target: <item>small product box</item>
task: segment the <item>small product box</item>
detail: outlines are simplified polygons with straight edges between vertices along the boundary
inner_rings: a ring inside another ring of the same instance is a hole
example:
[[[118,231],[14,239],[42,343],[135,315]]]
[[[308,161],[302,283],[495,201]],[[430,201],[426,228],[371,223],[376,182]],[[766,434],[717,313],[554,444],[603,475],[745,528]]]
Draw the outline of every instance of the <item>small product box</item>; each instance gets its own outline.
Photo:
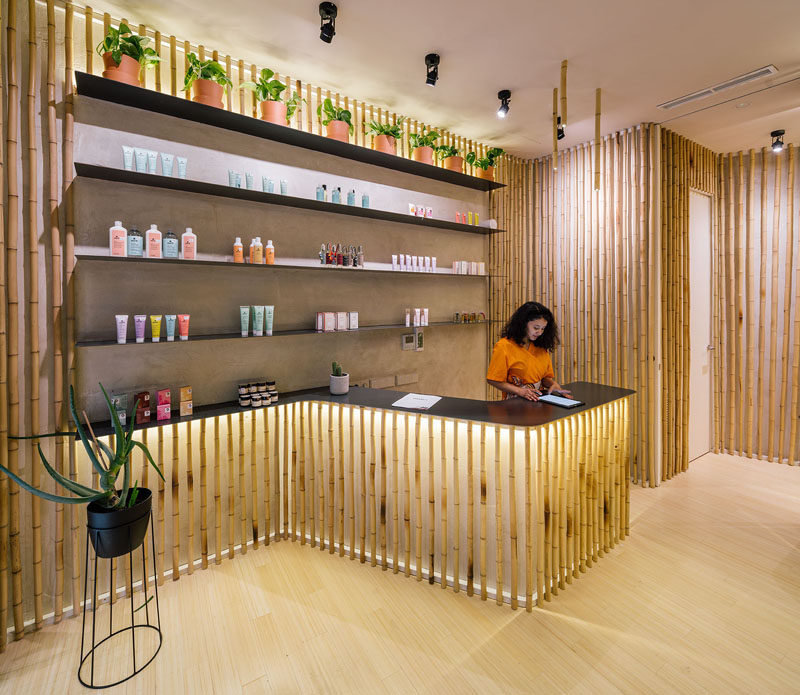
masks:
[[[136,424],[143,424],[151,422],[151,412],[149,408],[143,409],[137,409],[135,414],[135,418]]]
[[[412,267],[411,259],[412,259],[411,255],[409,254],[405,254],[405,270],[407,271],[411,271]]]
[[[416,213],[416,206],[412,203],[408,203],[408,211],[410,215],[415,215]]]
[[[324,312],[316,312],[316,322],[315,327],[317,332],[322,332],[324,328]]]
[[[433,219],[433,211],[432,207],[426,207],[425,210],[425,217],[429,219]]]
[[[437,257],[433,256],[432,258],[431,256],[431,272],[436,272],[437,268]]]
[[[414,272],[418,272],[418,258],[416,255],[412,255],[411,258],[411,266],[410,270]]]
[[[111,394],[109,397],[113,407],[119,412],[120,411],[124,412],[127,411],[129,403],[127,394]]]
[[[157,421],[170,419],[171,415],[170,413],[171,407],[169,403],[164,404],[157,405]]]
[[[180,388],[180,402],[192,401],[192,390],[191,386],[185,386]]]
[[[428,313],[429,311],[427,307],[423,307],[425,308],[422,308],[421,323],[422,326],[428,326]]]
[[[335,331],[344,331],[348,330],[348,312],[336,312],[336,324]]]
[[[126,412],[123,410],[117,410],[116,413],[121,425],[125,426],[126,422]]]
[[[424,259],[424,271],[427,272],[431,272],[431,257],[429,256],[425,256]]]
[[[166,405],[171,405],[171,394],[170,389],[161,389],[157,391],[157,406]]]
[[[406,269],[405,262],[405,254],[400,253],[398,257],[398,267],[399,271],[403,271],[403,273]]]
[[[333,312],[324,312],[324,324],[323,328],[324,332],[332,332],[336,330],[336,314]]]
[[[358,329],[358,312],[349,312],[349,330],[354,330]]]
[[[460,274],[464,275],[468,274],[469,270],[469,262],[467,261],[462,261],[460,262],[461,268],[461,272]]]
[[[182,417],[189,416],[193,414],[193,404],[191,400],[187,401],[181,401],[180,406],[180,416]]]
[[[455,215],[455,219],[456,223],[460,224],[461,222],[461,216],[459,212],[456,212]]]
[[[468,224],[471,225],[473,224],[473,215],[472,211],[469,211],[468,214]]]
[[[478,271],[478,263],[473,261],[470,264],[469,274],[472,275],[477,275]]]
[[[486,273],[486,266],[485,262],[478,262],[477,266],[477,273],[480,275],[485,275]]]
[[[145,409],[149,410],[151,405],[150,400],[150,392],[140,392],[135,395],[134,399],[138,404],[136,409]]]
[[[425,207],[421,205],[417,205],[416,208],[416,216],[419,217],[425,217]]]

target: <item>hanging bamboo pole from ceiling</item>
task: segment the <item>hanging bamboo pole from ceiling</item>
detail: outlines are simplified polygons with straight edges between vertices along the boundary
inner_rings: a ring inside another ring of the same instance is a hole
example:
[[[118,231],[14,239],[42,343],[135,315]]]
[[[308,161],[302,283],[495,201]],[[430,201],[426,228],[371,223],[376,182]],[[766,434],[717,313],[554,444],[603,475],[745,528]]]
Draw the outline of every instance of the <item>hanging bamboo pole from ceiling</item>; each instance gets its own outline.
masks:
[[[566,127],[567,123],[567,95],[566,91],[567,87],[567,69],[568,61],[564,59],[561,64],[560,98],[561,102],[561,125]]]
[[[594,190],[600,190],[600,158],[601,136],[601,89],[597,88],[595,92],[595,147],[594,170]]]
[[[6,296],[6,270],[5,203],[4,188],[5,178],[4,142],[0,139],[0,464],[8,468],[8,395],[7,372],[8,337],[6,331],[7,313]],[[9,480],[6,475],[0,474],[0,628],[0,653],[5,651],[7,639],[8,608],[9,598],[8,574],[10,505],[9,490]],[[6,80],[0,80],[0,104],[2,104],[6,90]],[[5,132],[4,109],[0,108],[0,133]],[[4,69],[2,51],[0,53],[0,72]],[[4,6],[0,6],[0,27],[2,24]]]
[[[557,170],[558,166],[558,88],[553,88],[553,105],[552,116],[553,138],[552,167],[553,171]]]

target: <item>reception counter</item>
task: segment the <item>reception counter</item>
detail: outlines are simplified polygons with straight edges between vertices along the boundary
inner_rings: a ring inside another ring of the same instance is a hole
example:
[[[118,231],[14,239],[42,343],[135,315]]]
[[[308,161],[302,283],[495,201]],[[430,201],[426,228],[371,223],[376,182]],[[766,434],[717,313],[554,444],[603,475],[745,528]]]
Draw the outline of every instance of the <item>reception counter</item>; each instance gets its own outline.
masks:
[[[579,382],[567,386],[584,405],[570,410],[519,399],[488,402],[445,397],[424,412],[392,406],[404,393],[353,387],[345,396],[333,396],[324,388],[288,394],[276,405],[245,411],[232,403],[197,409],[192,416],[141,427],[141,437],[164,468],[165,484],[142,467],[140,480],[155,489],[156,577],[159,582],[234,556],[262,543],[290,540],[446,588],[529,609],[557,594],[628,534],[630,390]],[[91,476],[87,461],[80,461],[80,475]],[[95,431],[110,437],[100,424]]]

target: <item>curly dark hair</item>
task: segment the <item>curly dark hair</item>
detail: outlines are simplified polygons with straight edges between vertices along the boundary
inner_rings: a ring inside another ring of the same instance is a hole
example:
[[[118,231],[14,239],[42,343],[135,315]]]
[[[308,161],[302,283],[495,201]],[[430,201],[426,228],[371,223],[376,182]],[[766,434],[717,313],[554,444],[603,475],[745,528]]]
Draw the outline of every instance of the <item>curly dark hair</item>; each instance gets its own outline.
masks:
[[[538,318],[546,320],[547,324],[542,334],[534,341],[534,345],[553,353],[560,343],[557,324],[551,311],[540,303],[531,301],[523,304],[513,314],[501,332],[501,337],[509,339],[522,346],[527,335],[527,323]]]

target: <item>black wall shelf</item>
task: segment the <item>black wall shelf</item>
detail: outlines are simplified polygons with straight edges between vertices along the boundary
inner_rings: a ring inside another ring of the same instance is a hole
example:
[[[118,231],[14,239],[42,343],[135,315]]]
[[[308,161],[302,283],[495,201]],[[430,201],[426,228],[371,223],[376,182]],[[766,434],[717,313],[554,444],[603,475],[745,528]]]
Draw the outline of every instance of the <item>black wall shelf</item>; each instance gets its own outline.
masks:
[[[490,275],[469,275],[449,273],[434,273],[411,271],[411,272],[373,269],[347,268],[329,265],[295,265],[278,263],[270,265],[264,264],[259,265],[246,263],[242,264],[224,261],[169,259],[143,258],[134,258],[86,254],[76,255],[77,262],[146,263],[144,264],[208,267],[223,267],[268,272],[284,270],[322,271],[331,273],[333,277],[340,277],[358,275],[371,276],[375,275],[392,276],[408,276],[434,278],[487,279]]]
[[[488,191],[500,188],[505,185],[397,156],[379,152],[360,146],[342,142],[289,127],[265,122],[258,119],[147,89],[124,84],[82,72],[76,72],[77,94],[213,126],[340,157],[364,163],[481,191]]]
[[[229,198],[316,211],[412,225],[423,228],[432,228],[486,235],[500,233],[504,230],[419,217],[409,215],[290,196],[199,181],[144,173],[115,168],[76,162],[75,167],[76,173],[79,177],[108,181]]]
[[[166,341],[166,337],[154,344],[150,339],[146,339],[144,343],[136,343],[134,339],[130,339],[124,344],[119,344],[114,340],[79,341],[75,344],[77,348],[94,348],[107,347],[147,349],[168,345],[180,345],[185,346],[191,342],[214,340],[214,341],[231,340],[247,341],[249,344],[260,340],[266,346],[270,340],[283,337],[301,335],[324,335],[322,336],[353,334],[363,332],[384,330],[411,331],[415,328],[444,327],[467,327],[488,325],[491,321],[480,321],[471,323],[439,322],[430,323],[426,326],[410,327],[403,324],[395,324],[363,326],[353,330],[320,332],[314,329],[302,329],[278,331],[273,331],[273,336],[254,336],[242,337],[241,332],[200,335],[190,335],[188,341],[181,341],[176,334],[176,341]]]

